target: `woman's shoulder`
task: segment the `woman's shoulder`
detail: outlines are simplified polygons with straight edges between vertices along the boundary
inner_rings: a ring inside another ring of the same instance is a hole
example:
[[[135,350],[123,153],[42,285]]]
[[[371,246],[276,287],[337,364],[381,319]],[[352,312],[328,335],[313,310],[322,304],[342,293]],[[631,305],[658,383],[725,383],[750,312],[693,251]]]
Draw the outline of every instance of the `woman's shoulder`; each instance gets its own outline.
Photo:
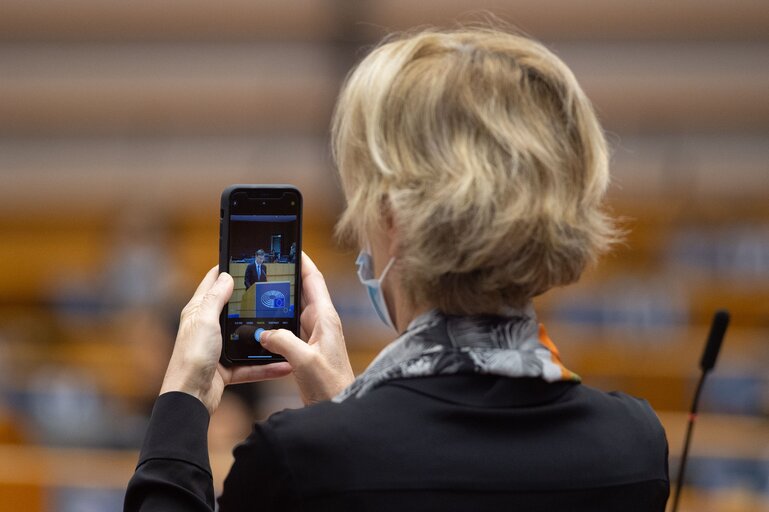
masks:
[[[646,430],[650,434],[660,435],[664,438],[664,429],[658,417],[647,400],[618,391],[607,392],[584,385],[580,385],[578,391],[577,400],[581,400],[598,415],[612,418],[612,422],[620,422],[628,428]]]
[[[276,435],[285,436],[300,435],[305,438],[308,430],[314,435],[321,435],[324,429],[330,429],[338,433],[342,430],[349,430],[357,425],[366,424],[374,420],[380,415],[391,415],[398,404],[402,407],[408,406],[411,401],[408,394],[394,387],[385,385],[373,392],[361,398],[352,398],[340,403],[332,401],[325,401],[297,409],[286,409],[275,413],[260,424],[261,428]]]
[[[276,463],[285,468],[305,493],[323,492],[341,484],[329,474],[345,475],[345,483],[369,488],[408,485],[423,474],[443,475],[437,485],[456,486],[458,482],[486,489],[564,488],[580,489],[667,481],[667,444],[663,428],[647,402],[622,393],[607,393],[581,384],[545,383],[538,387],[522,379],[467,377],[410,379],[388,383],[359,398],[351,398],[341,403],[325,402],[305,408],[278,412],[256,427],[261,442],[268,445]],[[478,393],[464,393],[467,387],[477,386]],[[526,400],[514,394],[539,394]],[[467,478],[468,473],[487,476],[477,479]]]
[[[576,391],[574,399],[579,405],[584,414],[583,424],[589,427],[591,432],[585,436],[585,440],[597,447],[603,447],[601,456],[618,464],[628,466],[632,473],[644,473],[647,477],[668,480],[667,469],[668,446],[665,430],[654,410],[646,400],[618,391],[605,392],[582,384]]]
[[[266,431],[280,437],[301,437],[307,439],[333,432],[335,436],[368,431],[371,424],[401,423],[440,411],[460,409],[465,416],[487,408],[496,410],[500,418],[512,412],[518,420],[554,414],[562,415],[562,424],[595,423],[600,429],[620,429],[642,435],[651,441],[665,441],[664,430],[655,412],[646,400],[617,391],[606,392],[583,384],[556,383],[533,386],[530,379],[516,379],[482,376],[451,376],[397,380],[390,382],[359,398],[350,398],[340,403],[329,401],[298,409],[288,409],[274,414],[261,424]]]

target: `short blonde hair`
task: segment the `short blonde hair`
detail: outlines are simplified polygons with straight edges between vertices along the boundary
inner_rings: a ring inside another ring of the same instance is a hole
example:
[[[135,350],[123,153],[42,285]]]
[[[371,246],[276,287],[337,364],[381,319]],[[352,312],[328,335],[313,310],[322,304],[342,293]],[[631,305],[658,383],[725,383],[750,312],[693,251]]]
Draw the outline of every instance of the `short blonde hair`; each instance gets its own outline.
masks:
[[[507,306],[517,307],[552,287],[576,281],[588,262],[592,261],[618,237],[615,225],[600,207],[609,181],[607,145],[593,108],[568,67],[542,45],[525,37],[490,28],[464,28],[453,30],[428,30],[387,40],[367,55],[349,75],[338,100],[332,126],[333,152],[348,205],[337,226],[337,234],[344,240],[363,246],[367,233],[382,227],[384,213],[389,209],[399,235],[398,260],[402,286],[414,304],[430,304],[449,314],[492,314]]]

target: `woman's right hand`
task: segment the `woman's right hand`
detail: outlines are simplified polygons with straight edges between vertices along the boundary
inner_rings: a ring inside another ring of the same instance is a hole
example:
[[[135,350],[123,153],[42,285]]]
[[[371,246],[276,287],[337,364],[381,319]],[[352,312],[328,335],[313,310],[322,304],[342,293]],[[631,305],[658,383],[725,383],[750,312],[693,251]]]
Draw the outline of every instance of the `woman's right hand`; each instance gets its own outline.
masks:
[[[302,252],[302,297],[303,309],[300,320],[302,339],[298,338],[290,331],[282,329],[265,331],[261,334],[260,342],[267,350],[284,356],[291,366],[305,404],[310,404],[331,399],[355,380],[346,349],[341,322],[332,302],[323,277],[315,264],[306,254]]]

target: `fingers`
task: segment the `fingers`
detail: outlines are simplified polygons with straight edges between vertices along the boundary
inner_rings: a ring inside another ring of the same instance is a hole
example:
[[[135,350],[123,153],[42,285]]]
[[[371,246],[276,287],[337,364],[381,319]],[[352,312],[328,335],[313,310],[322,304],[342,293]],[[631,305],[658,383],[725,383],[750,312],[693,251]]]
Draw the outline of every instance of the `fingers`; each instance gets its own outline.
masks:
[[[208,291],[213,285],[217,279],[218,271],[218,265],[211,268],[207,273],[201,282],[198,286],[192,297],[190,302],[197,300],[201,300],[202,298]]]
[[[309,340],[312,333],[312,330],[308,330],[305,323],[302,323],[300,329],[300,338],[306,342]]]
[[[217,315],[221,312],[232,294],[234,287],[234,282],[232,277],[227,273],[222,272],[215,280],[201,300],[201,307],[213,309]],[[206,279],[209,279],[207,274]]]
[[[293,368],[301,367],[309,356],[309,352],[308,345],[289,331],[284,329],[269,330],[262,333],[260,337],[260,342],[264,348],[274,353],[279,354],[286,358]]]
[[[291,365],[286,362],[278,362],[265,365],[253,366],[236,366],[232,368],[231,379],[229,384],[236,384],[269,380],[283,377],[291,373],[292,369]]]
[[[312,304],[316,304],[320,306],[328,306],[333,307],[333,305],[323,276],[309,256],[303,252],[302,255],[302,290],[304,295],[303,300],[307,305]]]

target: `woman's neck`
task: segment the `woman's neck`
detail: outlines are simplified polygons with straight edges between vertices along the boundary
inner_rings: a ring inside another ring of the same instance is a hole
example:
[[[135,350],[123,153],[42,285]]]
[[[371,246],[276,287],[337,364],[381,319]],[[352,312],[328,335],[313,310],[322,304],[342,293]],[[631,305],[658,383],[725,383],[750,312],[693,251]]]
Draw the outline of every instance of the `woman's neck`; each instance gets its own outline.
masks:
[[[396,308],[394,322],[398,333],[401,334],[406,331],[408,327],[414,319],[422,315],[435,308],[435,306],[431,304],[425,304],[418,306],[416,306],[400,301],[396,304]]]

